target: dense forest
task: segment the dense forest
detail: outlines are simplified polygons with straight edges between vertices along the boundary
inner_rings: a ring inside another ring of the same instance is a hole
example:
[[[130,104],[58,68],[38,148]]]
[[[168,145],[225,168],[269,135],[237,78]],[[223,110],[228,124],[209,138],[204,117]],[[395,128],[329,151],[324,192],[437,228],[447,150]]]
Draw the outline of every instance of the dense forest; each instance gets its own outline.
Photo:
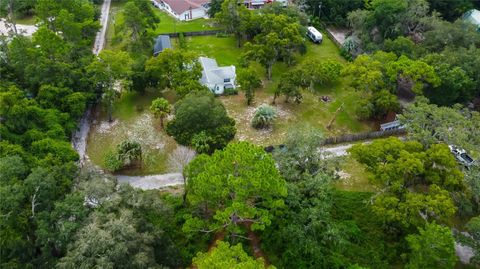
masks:
[[[180,49],[166,51],[155,58],[151,56],[156,26],[162,24],[149,0],[119,0],[124,6],[112,41],[117,45],[94,55],[91,50],[100,26],[101,0],[7,0],[0,3],[0,16],[10,19],[34,16],[38,29],[31,37],[14,34],[0,38],[0,268],[363,268],[480,268],[480,167],[478,162],[468,167],[458,163],[448,145],[460,146],[478,160],[480,153],[480,31],[460,18],[464,12],[480,6],[480,2],[471,0],[297,0],[287,8],[274,4],[253,13],[235,0],[212,0],[209,14],[213,22],[242,49],[238,78],[248,107],[257,99],[256,90],[273,79],[280,81],[272,89],[273,103],[256,109],[252,125],[254,129],[270,128],[276,115],[273,107],[280,99],[301,106],[306,92],[337,82],[342,77],[348,78],[349,86],[361,94],[358,119],[364,121],[384,120],[388,113],[397,112],[407,134],[401,137],[391,137],[353,145],[347,152],[367,173],[373,191],[349,191],[338,188],[342,159],[330,157],[322,150],[327,132],[302,123],[290,127],[282,144],[267,153],[262,146],[236,139],[238,126],[221,101],[199,82],[201,71],[197,54],[188,50],[181,35],[178,39]],[[118,85],[127,91],[143,94],[147,88],[157,91],[172,90],[178,99],[173,105],[163,98],[154,99],[149,108],[161,124],[161,128],[180,145],[193,149],[197,154],[191,162],[180,164],[185,182],[179,190],[142,190],[120,183],[111,173],[143,160],[139,143],[126,141],[106,155],[106,171],[81,165],[78,153],[72,148],[71,139],[84,113],[93,107],[101,106],[112,120]],[[311,59],[297,64],[298,57],[306,53],[305,27],[311,24],[323,29],[328,26],[347,27],[351,30],[340,52],[345,61]],[[467,246],[473,251],[469,265],[461,265],[455,251],[455,244]],[[286,70],[277,77],[274,68],[280,62]]]

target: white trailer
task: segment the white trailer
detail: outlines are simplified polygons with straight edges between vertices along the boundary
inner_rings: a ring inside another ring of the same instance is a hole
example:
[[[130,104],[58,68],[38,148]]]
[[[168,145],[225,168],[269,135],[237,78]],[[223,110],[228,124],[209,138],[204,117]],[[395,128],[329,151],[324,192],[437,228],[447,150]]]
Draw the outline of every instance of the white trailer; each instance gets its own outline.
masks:
[[[307,32],[306,35],[315,43],[319,43],[319,44],[323,41],[323,37],[321,33],[314,27],[311,26],[307,28]]]

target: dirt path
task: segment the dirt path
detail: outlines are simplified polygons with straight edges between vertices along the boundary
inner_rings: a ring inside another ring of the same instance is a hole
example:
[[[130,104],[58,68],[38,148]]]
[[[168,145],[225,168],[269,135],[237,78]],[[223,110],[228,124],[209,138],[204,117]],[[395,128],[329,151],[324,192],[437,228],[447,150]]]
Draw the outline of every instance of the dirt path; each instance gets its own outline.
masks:
[[[328,147],[322,148],[322,151],[329,154],[327,157],[336,157],[348,155],[348,154],[347,150],[351,148],[354,144],[345,144],[347,145],[343,145],[332,147]]]
[[[78,126],[77,130],[72,137],[72,145],[79,155],[80,165],[83,166],[88,159],[86,152],[86,148],[88,135],[90,130],[90,125],[92,108],[89,108],[81,119]],[[105,42],[105,37],[107,26],[110,6],[111,0],[104,0],[101,10],[100,23],[102,27],[97,33],[94,45],[92,49],[92,53],[96,55],[104,48]]]
[[[144,190],[157,189],[174,186],[182,185],[184,184],[183,177],[181,173],[171,173],[169,174],[162,174],[143,176],[138,176],[116,175],[117,179],[122,183],[127,183],[134,187],[139,188]],[[323,148],[323,152],[328,152],[327,158],[343,156],[348,154],[347,150],[354,144],[349,144],[333,147]]]
[[[108,24],[108,20],[110,8],[111,0],[104,0],[104,1],[101,8],[101,15],[99,20],[102,27],[101,28],[97,33],[94,45],[92,52],[96,55],[98,55],[100,51],[104,49],[105,43],[106,33]]]
[[[166,174],[143,176],[132,176],[120,175],[116,176],[119,183],[127,183],[133,187],[145,190],[158,189],[173,186],[183,185],[183,177],[181,173],[170,173]]]

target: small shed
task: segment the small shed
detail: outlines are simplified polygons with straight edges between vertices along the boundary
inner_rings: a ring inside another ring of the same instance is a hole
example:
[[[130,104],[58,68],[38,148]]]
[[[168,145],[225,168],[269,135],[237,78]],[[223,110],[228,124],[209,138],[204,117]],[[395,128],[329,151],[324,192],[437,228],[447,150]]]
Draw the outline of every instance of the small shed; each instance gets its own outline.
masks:
[[[480,11],[476,9],[474,9],[467,11],[463,16],[463,20],[464,20],[473,24],[477,26],[477,31],[479,31],[480,33]]]
[[[156,56],[166,49],[171,49],[171,45],[170,38],[168,35],[160,35],[155,39],[154,50],[153,55]]]

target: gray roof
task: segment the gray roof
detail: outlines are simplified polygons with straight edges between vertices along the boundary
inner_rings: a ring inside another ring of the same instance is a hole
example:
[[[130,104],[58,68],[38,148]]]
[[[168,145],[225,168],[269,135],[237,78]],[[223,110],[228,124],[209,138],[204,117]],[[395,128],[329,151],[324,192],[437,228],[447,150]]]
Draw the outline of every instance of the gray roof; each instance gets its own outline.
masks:
[[[235,67],[231,66],[219,67],[215,59],[204,57],[199,57],[199,61],[202,67],[202,75],[201,82],[211,84],[224,84],[224,79],[229,78],[235,78]]]
[[[464,14],[464,19],[471,22],[471,23],[475,24],[480,27],[480,11],[476,9],[472,9]]]
[[[171,49],[170,37],[167,35],[160,35],[156,38],[154,46],[154,56],[156,56],[164,50],[168,48],[169,49]]]

